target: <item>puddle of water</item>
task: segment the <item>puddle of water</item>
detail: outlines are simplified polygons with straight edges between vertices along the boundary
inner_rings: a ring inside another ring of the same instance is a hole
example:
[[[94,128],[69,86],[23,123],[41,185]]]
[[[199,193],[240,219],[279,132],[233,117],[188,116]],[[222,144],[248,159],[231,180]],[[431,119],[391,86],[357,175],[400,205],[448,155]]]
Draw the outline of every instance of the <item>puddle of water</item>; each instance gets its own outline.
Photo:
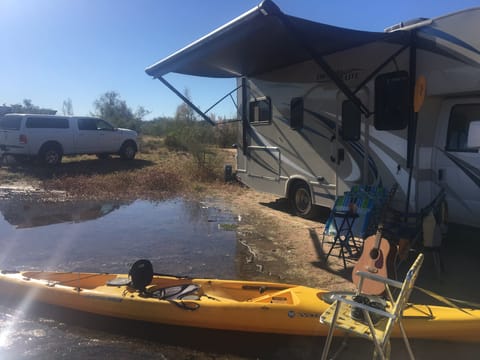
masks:
[[[156,272],[178,274],[200,277],[222,277],[237,278],[235,259],[237,251],[236,233],[232,230],[235,226],[235,217],[223,209],[205,203],[175,199],[163,202],[154,202],[138,200],[130,203],[85,201],[52,203],[11,200],[1,200],[0,207],[3,217],[0,221],[0,244],[3,250],[0,256],[0,269],[37,269],[104,272],[128,272],[129,267],[136,259],[145,258],[152,260]]]
[[[126,273],[133,262],[141,258],[151,259],[156,272],[184,275],[195,277],[248,278],[245,274],[240,274],[245,248],[236,241],[236,219],[221,203],[211,199],[205,202],[189,201],[178,199],[161,202],[154,202],[138,200],[130,203],[89,201],[71,202],[43,202],[21,199],[1,199],[0,204],[0,248],[0,269],[40,269],[66,271],[117,272]],[[157,342],[143,341],[114,333],[116,328],[108,328],[105,333],[94,328],[77,327],[81,320],[68,315],[66,322],[54,316],[62,310],[54,309],[46,315],[30,314],[28,309],[19,310],[11,306],[0,304],[0,358],[62,358],[66,356],[82,359],[95,354],[94,359],[117,354],[122,358],[141,358],[164,354],[169,358],[186,357],[192,350],[174,347]]]
[[[221,203],[211,199],[205,202],[186,201],[179,199],[163,202],[136,201],[131,203],[86,201],[56,203],[0,199],[0,269],[40,269],[103,272],[127,272],[131,264],[140,257],[152,260],[156,272],[205,277],[249,279],[252,275],[245,264],[246,248],[238,243],[235,231],[236,219]],[[320,357],[322,342],[317,339],[255,334],[243,334],[165,327],[149,324],[109,320],[50,307],[39,307],[16,309],[15,305],[0,304],[0,359],[89,359],[104,358],[135,359],[153,358],[168,359],[235,359],[252,358],[299,359]],[[476,274],[480,271],[478,263],[464,261],[465,255],[458,250],[458,238],[469,237],[455,229],[453,238],[446,245],[454,261],[445,263],[449,269],[464,266],[465,273]],[[474,347],[461,344],[466,355],[462,359],[474,359],[478,351],[478,343]],[[456,283],[473,290],[477,289],[462,276]],[[453,271],[449,270],[444,276],[445,280],[452,281]],[[426,348],[438,348],[442,343],[427,343]],[[429,286],[421,285],[443,293],[432,286],[432,279],[427,279]],[[471,251],[470,255],[478,258],[478,251]],[[473,294],[466,298],[477,299],[479,295]],[[465,248],[474,249],[469,242]],[[403,348],[401,343],[394,348]]]

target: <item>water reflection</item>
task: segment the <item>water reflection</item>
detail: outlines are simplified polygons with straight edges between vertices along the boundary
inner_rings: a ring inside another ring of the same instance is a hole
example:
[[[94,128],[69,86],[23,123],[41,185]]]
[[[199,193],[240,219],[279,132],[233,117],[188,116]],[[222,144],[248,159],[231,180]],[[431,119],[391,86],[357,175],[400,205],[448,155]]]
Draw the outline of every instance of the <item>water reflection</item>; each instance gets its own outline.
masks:
[[[4,249],[0,256],[0,268],[62,270],[104,272],[127,272],[130,264],[141,257],[150,259],[158,272],[176,273],[193,276],[214,277],[226,276],[232,278],[237,278],[234,259],[237,251],[235,232],[225,230],[222,224],[233,224],[235,220],[232,214],[219,207],[204,202],[188,201],[178,199],[162,202],[153,202],[138,200],[131,203],[99,202],[36,203],[14,200],[1,200],[0,206],[4,219],[0,219],[0,245]]]
[[[156,272],[186,275],[198,277],[241,278],[242,263],[240,259],[243,247],[237,245],[235,228],[236,218],[220,203],[211,198],[203,202],[175,199],[163,202],[135,201],[130,203],[85,201],[77,202],[37,202],[18,199],[1,199],[0,204],[0,248],[0,269],[36,269],[95,272],[127,272],[132,263],[141,257],[151,259]],[[131,334],[116,334],[111,327],[103,331],[78,322],[86,316],[75,318],[68,314],[65,318],[55,316],[62,311],[55,307],[48,314],[31,312],[38,305],[25,300],[15,304],[0,304],[0,357],[13,359],[24,358],[73,358],[96,358],[111,357],[130,358],[151,357],[163,354],[170,358],[183,357],[191,351],[148,340],[130,339]],[[143,324],[137,328],[140,333],[145,328]],[[93,327],[99,324],[92,320]]]
[[[59,202],[26,200],[4,200],[0,202],[0,211],[7,222],[17,228],[27,228],[69,222],[77,223],[96,219],[105,215],[119,208],[122,202],[105,202],[86,200],[88,201],[63,201]]]

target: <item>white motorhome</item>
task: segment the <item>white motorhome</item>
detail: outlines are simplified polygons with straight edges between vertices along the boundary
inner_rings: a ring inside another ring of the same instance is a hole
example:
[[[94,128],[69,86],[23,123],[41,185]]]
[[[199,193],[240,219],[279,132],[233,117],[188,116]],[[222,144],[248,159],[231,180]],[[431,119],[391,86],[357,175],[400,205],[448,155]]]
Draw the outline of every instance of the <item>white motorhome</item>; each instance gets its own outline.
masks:
[[[147,74],[159,79],[180,96],[179,92],[162,77],[170,72],[213,77],[234,77],[238,79],[238,101],[241,129],[238,145],[237,176],[242,182],[255,189],[289,198],[297,214],[307,217],[313,215],[314,205],[331,206],[336,198],[355,184],[399,185],[395,205],[401,210],[417,212],[426,207],[444,190],[448,204],[450,221],[480,227],[480,156],[478,149],[467,147],[469,124],[480,120],[480,8],[461,11],[434,19],[421,19],[397,25],[378,33],[339,28],[286,15],[271,1],[267,0],[243,15],[146,69]]]

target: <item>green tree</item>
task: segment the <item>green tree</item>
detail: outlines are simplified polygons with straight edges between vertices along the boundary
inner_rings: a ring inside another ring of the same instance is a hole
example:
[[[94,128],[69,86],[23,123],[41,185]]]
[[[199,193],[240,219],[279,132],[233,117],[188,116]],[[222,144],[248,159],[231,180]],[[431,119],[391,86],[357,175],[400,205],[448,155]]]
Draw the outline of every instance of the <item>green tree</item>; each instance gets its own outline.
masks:
[[[147,121],[142,122],[142,128],[141,132],[143,134],[162,137],[166,135],[168,130],[172,126],[174,119],[170,117],[160,117]]]
[[[189,105],[184,102],[183,102],[176,108],[175,120],[178,121],[188,122],[192,122],[196,120],[195,112]],[[191,101],[191,97],[188,89],[187,87],[184,91],[184,95],[187,99]]]
[[[32,100],[28,99],[24,99],[22,104],[14,104],[10,105],[10,112],[15,113],[37,114],[48,114],[53,115],[58,111],[50,109],[46,108],[42,108],[33,104]]]
[[[116,91],[109,91],[100,96],[100,98],[94,101],[94,106],[95,110],[94,115],[111,122],[114,126],[127,128],[139,131],[141,130],[143,119],[150,112],[140,106],[134,113]]]
[[[62,106],[62,111],[64,115],[73,115],[73,108],[72,101],[69,97],[68,99],[64,100]]]

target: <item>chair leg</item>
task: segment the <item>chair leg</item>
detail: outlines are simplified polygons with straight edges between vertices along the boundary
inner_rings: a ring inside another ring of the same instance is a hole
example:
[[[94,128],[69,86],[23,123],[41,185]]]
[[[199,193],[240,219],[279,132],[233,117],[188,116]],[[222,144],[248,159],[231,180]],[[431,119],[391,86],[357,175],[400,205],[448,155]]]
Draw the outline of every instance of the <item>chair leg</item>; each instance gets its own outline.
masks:
[[[401,331],[404,342],[408,352],[409,356],[411,360],[415,360],[415,358],[412,350],[403,324],[402,319],[399,319],[398,323]]]
[[[346,262],[344,249],[344,245],[341,241],[340,244],[341,247],[340,248],[339,258],[341,255],[341,257],[343,261],[344,269],[346,270],[347,267]]]
[[[338,301],[337,302],[332,320],[332,323],[330,324],[328,333],[323,350],[322,355],[322,360],[327,360],[328,353],[330,348],[337,319],[340,308],[340,305]]]
[[[371,319],[370,315],[368,311],[363,309],[364,318],[366,319],[371,333],[372,341],[374,342],[375,348],[374,357],[375,359],[378,354],[382,360],[386,360],[386,359],[383,346],[380,343],[377,338],[377,337],[374,325]]]
[[[382,349],[382,353],[381,351],[379,355],[378,353],[378,351],[375,347],[374,352],[374,357],[372,358],[376,359],[378,354],[382,360],[383,359],[388,360],[390,359],[391,349],[391,344],[390,340],[386,340],[384,344]]]
[[[334,354],[329,360],[333,360],[337,359],[338,356],[342,353],[345,348],[347,348],[348,344],[348,333],[345,333],[345,335],[343,338],[342,342],[340,346],[336,351]]]
[[[434,264],[438,278],[441,279],[442,271],[443,266],[440,251],[436,249],[432,251],[432,252]]]
[[[325,262],[329,260],[328,259],[331,254],[331,253],[333,250],[338,240],[337,235],[336,237],[335,235],[334,240],[331,246],[331,247],[328,252],[325,258]]]

